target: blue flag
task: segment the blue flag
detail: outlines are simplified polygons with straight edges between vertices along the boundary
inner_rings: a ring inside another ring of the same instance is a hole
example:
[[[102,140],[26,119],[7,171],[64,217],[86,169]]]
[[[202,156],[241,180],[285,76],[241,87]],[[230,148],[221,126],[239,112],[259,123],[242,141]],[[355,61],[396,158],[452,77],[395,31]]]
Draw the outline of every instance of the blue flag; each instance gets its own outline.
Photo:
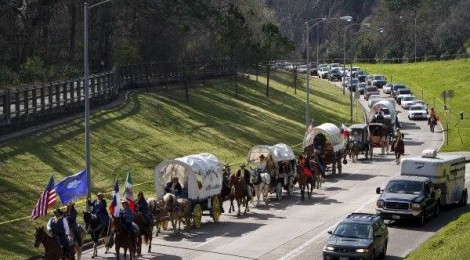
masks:
[[[87,175],[86,169],[76,174],[65,178],[58,183],[55,187],[55,191],[61,199],[62,204],[66,204],[74,199],[82,196],[86,196],[88,194]]]

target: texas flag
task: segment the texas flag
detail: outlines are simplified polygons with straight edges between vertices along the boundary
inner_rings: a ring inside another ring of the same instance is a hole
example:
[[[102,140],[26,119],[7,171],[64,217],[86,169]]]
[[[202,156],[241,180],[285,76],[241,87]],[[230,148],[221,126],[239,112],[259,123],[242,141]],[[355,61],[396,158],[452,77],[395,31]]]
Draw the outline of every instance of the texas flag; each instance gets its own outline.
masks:
[[[116,179],[114,187],[113,196],[111,203],[109,207],[109,210],[111,214],[114,218],[118,218],[120,214],[120,201],[119,188],[118,179]]]
[[[135,210],[135,203],[133,195],[132,186],[132,182],[130,169],[127,174],[127,175],[125,183],[123,196],[128,202],[130,208],[133,213]]]

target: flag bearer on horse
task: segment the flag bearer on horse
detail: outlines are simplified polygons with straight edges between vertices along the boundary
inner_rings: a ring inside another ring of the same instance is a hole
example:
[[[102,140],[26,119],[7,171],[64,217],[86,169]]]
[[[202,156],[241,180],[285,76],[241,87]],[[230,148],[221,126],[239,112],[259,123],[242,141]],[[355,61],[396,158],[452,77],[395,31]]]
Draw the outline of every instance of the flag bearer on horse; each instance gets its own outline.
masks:
[[[109,219],[110,221],[107,209],[107,204],[102,193],[100,192],[98,193],[97,194],[97,199],[91,202],[89,198],[87,201],[88,205],[92,206],[91,213],[96,215],[97,216],[98,216],[101,221],[101,225],[104,225],[105,230],[106,229],[108,228]]]
[[[67,205],[66,211],[65,214],[65,218],[66,218],[70,229],[73,233],[76,240],[79,246],[82,246],[81,233],[78,225],[76,221],[77,216],[77,212],[75,208],[74,203],[70,202]]]
[[[130,210],[129,204],[127,200],[122,200],[121,203],[123,208],[120,212],[120,214],[123,218],[125,226],[127,230],[130,240],[133,244],[135,240],[135,235],[133,227],[133,222],[134,216],[131,209]]]
[[[63,255],[69,256],[70,254],[70,246],[69,242],[70,238],[70,232],[68,223],[66,218],[63,217],[63,213],[60,209],[56,209],[52,212],[54,213],[54,217],[52,217],[49,221],[47,225],[47,229],[50,235],[56,238],[58,242],[62,248],[63,252]]]
[[[142,191],[139,191],[137,195],[137,198],[135,202],[136,208],[136,212],[140,212],[142,214],[148,225],[152,226],[152,217],[150,213],[149,215],[148,208],[148,204],[146,200]]]

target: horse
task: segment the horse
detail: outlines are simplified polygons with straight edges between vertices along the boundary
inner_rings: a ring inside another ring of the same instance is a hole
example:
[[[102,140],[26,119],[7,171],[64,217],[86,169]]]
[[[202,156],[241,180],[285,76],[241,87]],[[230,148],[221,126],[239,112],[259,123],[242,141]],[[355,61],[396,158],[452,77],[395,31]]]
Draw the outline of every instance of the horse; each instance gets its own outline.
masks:
[[[261,172],[260,170],[254,169],[250,172],[250,182],[253,184],[257,198],[257,205],[259,205],[261,193],[263,197],[263,201],[267,204],[267,200],[269,189],[270,191],[271,176],[266,172]],[[249,187],[248,183],[246,187]]]
[[[219,200],[220,204],[221,212],[224,213],[223,202],[229,200],[230,198],[230,194],[231,190],[230,185],[230,177],[231,175],[230,168],[224,167],[222,176],[223,178],[222,183],[222,187],[221,192],[219,197],[220,199]]]
[[[175,234],[181,232],[181,222],[184,221],[189,230],[190,225],[191,211],[191,203],[188,199],[182,198],[177,199],[175,195],[171,193],[166,193],[163,198],[164,203],[164,207],[167,212],[169,212],[170,220]]]
[[[435,115],[431,115],[431,117],[429,119],[429,123],[428,123],[430,127],[430,131],[433,133],[434,133],[435,127],[437,124],[437,119]]]
[[[89,233],[90,233],[93,243],[93,251],[92,258],[97,257],[97,247],[99,243],[99,239],[104,237],[106,242],[111,242],[111,241],[108,236],[108,223],[101,223],[101,219],[95,214],[93,214],[90,212],[85,212],[84,210],[83,214],[83,218],[85,223],[85,230]],[[105,243],[105,254],[107,254],[109,249],[111,245],[107,243]]]
[[[156,235],[157,237],[160,232],[162,227],[165,231],[166,230],[168,225],[168,220],[169,216],[167,211],[166,211],[164,207],[164,203],[163,199],[158,200],[158,201],[153,198],[149,198],[147,201],[148,205],[148,212],[153,216],[154,220],[154,224],[157,228]]]
[[[126,228],[124,221],[122,216],[117,218],[113,218],[114,228],[114,240],[116,255],[116,259],[119,259],[120,253],[120,248],[123,248],[124,252],[124,258],[126,258],[128,248],[129,252],[130,259],[136,258],[137,242],[139,235],[140,237],[140,232],[138,226],[133,222],[134,236],[132,240],[129,236],[129,232]]]
[[[347,153],[349,154],[349,158],[353,159],[352,160],[352,162],[356,162],[358,160],[358,156],[360,151],[359,150],[359,143],[356,141],[349,141],[346,147]]]
[[[404,155],[404,142],[402,138],[399,138],[394,141],[393,140],[392,147],[392,151],[394,151],[396,164],[398,164],[400,163],[400,159],[401,155]]]
[[[148,244],[148,253],[152,252],[151,251],[152,239],[152,235],[153,223],[147,223],[147,219],[143,216],[142,212],[136,211],[134,215],[134,221],[138,227],[140,232],[140,236],[138,236],[137,241],[137,255],[141,255],[142,243],[143,241],[147,246]],[[153,222],[153,218],[151,221]]]
[[[235,208],[233,202],[235,200],[237,201],[238,209],[238,214],[236,215],[240,216],[241,215],[240,210],[241,205],[244,203],[245,205],[245,209],[244,213],[249,212],[248,201],[249,203],[249,198],[248,193],[245,189],[243,184],[239,178],[234,175],[231,175],[229,183],[230,183],[230,190],[231,188],[230,197],[230,204],[229,213],[231,213],[232,209],[235,211]]]
[[[297,161],[297,178],[299,185],[299,186],[301,193],[301,200],[303,201],[305,197],[305,190],[307,190],[307,195],[310,199],[313,192],[315,181],[314,177],[312,175],[311,170],[306,170],[310,168],[306,159],[306,158],[301,155]],[[309,173],[310,171],[310,175],[309,177]]]
[[[45,259],[47,260],[70,259],[74,260],[75,259],[80,260],[82,251],[81,246],[79,246],[75,239],[72,247],[71,245],[71,251],[69,256],[64,255],[60,245],[58,241],[52,237],[48,235],[44,227],[36,227],[35,232],[35,239],[34,246],[38,248],[40,244],[43,244],[45,251]],[[75,258],[75,253],[77,255]]]

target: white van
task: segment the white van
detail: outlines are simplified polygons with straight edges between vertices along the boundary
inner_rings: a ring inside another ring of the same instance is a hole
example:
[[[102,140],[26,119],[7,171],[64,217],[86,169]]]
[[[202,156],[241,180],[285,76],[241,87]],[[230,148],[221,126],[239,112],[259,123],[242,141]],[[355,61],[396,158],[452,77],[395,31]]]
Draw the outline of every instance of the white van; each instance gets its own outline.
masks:
[[[434,186],[440,188],[441,192],[441,198],[440,205],[445,205],[457,203],[462,206],[467,205],[468,195],[467,190],[465,187],[465,176],[466,158],[463,156],[452,154],[441,153],[437,154],[436,150],[423,150],[421,157],[404,158],[401,162],[401,175],[408,176],[421,176],[430,178]]]

